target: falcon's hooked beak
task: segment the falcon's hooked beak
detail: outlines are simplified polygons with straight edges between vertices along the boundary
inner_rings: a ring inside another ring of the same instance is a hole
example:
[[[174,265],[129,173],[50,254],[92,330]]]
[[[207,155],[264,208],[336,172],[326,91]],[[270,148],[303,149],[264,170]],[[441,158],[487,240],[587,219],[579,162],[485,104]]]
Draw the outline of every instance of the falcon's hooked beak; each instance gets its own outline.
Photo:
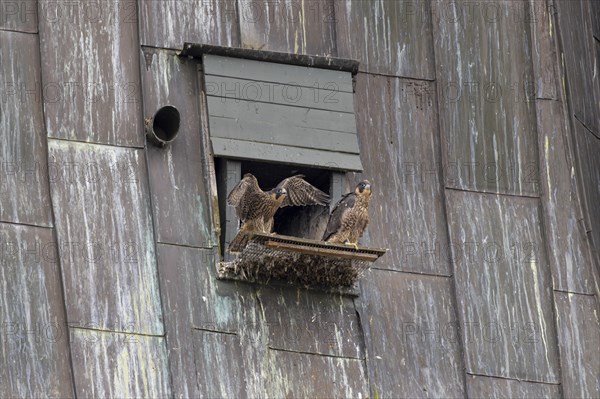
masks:
[[[369,181],[367,180],[362,180],[357,186],[356,191],[357,189],[357,194],[361,194],[363,195],[365,194],[370,195],[371,193],[371,185]]]

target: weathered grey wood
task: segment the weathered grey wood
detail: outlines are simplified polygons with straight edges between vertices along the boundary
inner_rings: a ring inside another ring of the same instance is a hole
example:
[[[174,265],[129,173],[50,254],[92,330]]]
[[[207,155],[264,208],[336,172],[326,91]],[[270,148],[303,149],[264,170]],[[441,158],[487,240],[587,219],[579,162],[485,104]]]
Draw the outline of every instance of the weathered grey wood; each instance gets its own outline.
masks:
[[[2,339],[0,339],[0,376],[0,396],[4,398],[15,397],[74,397],[74,391],[71,382],[71,368],[69,362],[68,332],[66,325],[60,281],[59,260],[56,248],[56,243],[51,229],[0,223],[0,242],[2,265],[0,269],[0,319],[2,323]]]
[[[218,205],[225,208],[225,222],[224,247],[226,252],[224,255],[224,260],[228,261],[233,259],[233,255],[227,253],[228,251],[229,245],[233,240],[239,229],[239,220],[236,214],[235,208],[226,203],[226,199],[228,195],[240,181],[242,179],[241,170],[241,162],[232,160],[225,160],[222,165],[224,173],[223,180],[219,183],[224,184],[225,189],[222,194],[223,201]]]
[[[183,0],[171,1],[137,0],[139,9],[140,31],[140,40],[142,45],[164,48],[181,49],[185,41],[191,42],[215,44],[225,46],[239,46],[238,12],[235,0],[209,0],[195,1]]]
[[[351,74],[347,72],[308,67],[267,62],[211,55],[204,55],[203,60],[206,75],[216,75],[265,82],[276,83],[287,85],[294,83],[301,87],[330,88],[334,88],[338,91],[352,93],[353,91],[352,80]]]
[[[356,154],[350,154],[308,149],[238,140],[224,139],[216,137],[211,139],[215,155],[229,158],[240,159],[265,160],[265,161],[325,168],[340,170],[351,170],[358,171],[363,169],[360,160]]]
[[[552,22],[554,17],[552,14],[553,10],[547,1],[543,0],[529,0],[529,9],[525,10],[524,18],[530,18],[530,25],[532,49],[533,72],[535,80],[529,84],[534,86],[528,89],[530,94],[534,89],[537,98],[552,99],[558,99],[557,75],[556,72],[557,63],[556,44],[556,29]]]
[[[156,398],[173,397],[169,378],[167,355],[164,338],[131,334],[117,333],[75,328],[70,330],[72,354],[77,397],[151,397]]]
[[[493,22],[481,6],[473,15],[465,11],[471,3],[465,0],[456,2],[434,1],[435,6],[447,11],[434,24],[434,36],[439,114],[443,148],[443,164],[446,170],[446,186],[460,189],[534,196],[538,195],[537,139],[535,133],[535,91],[529,92],[530,82],[534,81],[531,50],[530,23],[521,17],[529,4],[504,0],[491,2]]]
[[[355,74],[358,72],[359,61],[352,59],[333,57],[326,55],[325,56],[306,54],[289,53],[276,51],[262,50],[258,50],[250,48],[232,47],[222,46],[200,43],[195,43],[185,42],[184,47],[180,54],[181,56],[201,59],[205,55],[214,55],[226,57],[240,58],[248,60],[262,61],[278,63],[338,71],[343,71]]]
[[[365,336],[367,351],[367,360],[371,390],[371,397],[390,397],[464,397],[463,376],[463,365],[458,334],[459,326],[453,304],[450,278],[431,276],[423,276],[392,271],[372,270],[361,283],[361,295],[357,306]]]
[[[296,289],[285,288],[281,289],[267,287],[260,290],[258,296],[265,319],[265,324],[268,330],[268,344],[270,348],[317,354],[328,355],[360,359],[364,358],[364,345],[360,323],[351,298],[343,296]]]
[[[230,139],[239,139],[261,143],[270,144],[274,143],[293,147],[319,149],[330,151],[358,154],[359,150],[356,133],[339,132],[330,130],[321,130],[303,126],[298,126],[265,120],[260,120],[261,116],[251,119],[244,117],[238,118],[234,115],[224,117],[210,116],[211,137]],[[271,112],[265,111],[263,115],[268,119],[268,115],[275,116]],[[285,113],[279,115],[285,117]]]
[[[44,124],[38,36],[22,33],[0,31],[0,74],[1,78],[0,127],[0,221],[43,226],[52,226],[48,179],[46,138]],[[12,2],[0,4],[0,8],[15,7],[28,10],[31,2]],[[4,17],[0,10],[0,21]]]
[[[538,199],[446,190],[448,218],[459,314],[463,331],[462,338],[465,350],[466,368],[468,373],[550,383],[559,383],[558,360],[552,311],[552,282],[540,226],[539,203]]]
[[[38,11],[37,0],[20,0],[18,1],[4,0],[0,2],[0,30],[4,30],[31,33],[37,33],[38,29]],[[45,14],[41,13],[43,17]]]
[[[366,168],[357,182],[362,178],[370,179],[373,193],[370,205],[370,222],[367,228],[368,236],[363,241],[374,247],[386,247],[391,249],[384,259],[377,263],[376,268],[412,271],[433,274],[450,275],[449,252],[442,196],[442,175],[440,161],[440,141],[437,129],[435,91],[432,83],[407,80],[359,73],[357,77],[357,117],[362,161]],[[356,183],[351,183],[346,192],[354,190]]]
[[[197,79],[197,62],[177,57],[174,52],[144,49],[144,56],[151,61],[142,70],[142,76],[144,99],[144,117],[152,117],[160,107],[167,105],[175,106],[179,110],[181,117],[180,130],[175,140],[163,149],[150,144],[147,145],[148,165],[156,236],[159,242],[201,247],[212,246],[213,235],[208,206],[208,193],[202,156],[208,149],[202,149],[201,140]]]
[[[332,357],[281,351],[272,351],[272,363],[268,366],[271,379],[267,394],[270,397],[303,397],[352,398],[368,396],[368,385],[362,360]]]
[[[356,134],[356,123],[354,114],[328,111],[310,108],[298,107],[281,104],[274,104],[262,103],[226,98],[208,97],[208,107],[211,120],[215,116],[229,118],[238,118],[241,122],[250,121],[261,122],[266,126],[271,126],[275,129],[279,128],[281,132],[285,132],[287,126],[310,129],[321,132],[325,136],[329,131],[338,132],[344,132],[350,134],[348,140],[353,139],[352,134]],[[211,125],[211,138],[219,133]],[[246,138],[242,135],[241,139]]]
[[[600,140],[597,138],[577,120],[574,120],[573,127],[574,127],[573,134],[575,141],[576,150],[577,174],[583,196],[583,217],[586,231],[591,232],[591,238],[595,248],[600,248],[600,208],[598,205],[598,198],[600,198],[600,155]]]
[[[555,301],[561,362],[562,382],[565,397],[569,398],[584,397],[598,397],[600,393],[600,340],[600,311],[597,297],[594,296],[555,292]]]
[[[518,398],[561,398],[560,389],[559,385],[529,382],[516,380],[504,379],[482,376],[467,375],[467,391],[468,397],[475,398],[503,398],[507,399]]]
[[[536,103],[540,156],[540,184],[544,217],[544,231],[547,242],[549,258],[553,279],[553,285],[556,290],[594,294],[593,263],[587,242],[585,224],[580,218],[580,201],[574,174],[573,175],[574,160],[570,157],[573,150],[569,148],[565,128],[563,107],[561,102],[541,100]],[[580,158],[586,152],[576,151]]]
[[[248,101],[269,103],[308,108],[350,113],[354,114],[353,93],[349,92],[338,91],[338,87],[334,82],[326,83],[322,86],[301,86],[291,80],[286,83],[275,83],[253,80],[246,78],[235,78],[213,75],[205,75],[205,82],[207,95],[215,97],[221,97]],[[280,68],[287,68],[287,65]]]
[[[143,150],[130,149],[58,140],[49,140],[49,153],[56,163],[55,177],[52,181],[51,188],[57,235],[60,243],[59,253],[61,258],[68,321],[98,329],[160,335],[164,333],[158,284],[147,172]]]
[[[335,56],[336,51],[335,34],[335,13],[333,0],[318,1],[286,0],[237,0],[240,17],[240,34],[242,47],[255,49],[279,51],[289,53],[302,53],[331,56]]]
[[[338,57],[355,58],[361,60],[360,71],[429,80],[435,79],[432,37],[431,8],[430,2],[414,1],[391,1],[383,0],[369,1],[335,0],[335,14]]]
[[[569,97],[570,105],[573,115],[587,126],[596,136],[600,139],[600,66],[595,55],[597,50],[597,44],[593,36],[593,28],[591,16],[592,10],[598,6],[597,2],[581,1],[557,1],[554,6],[557,13],[558,28],[562,44],[561,49],[561,57],[564,61],[566,78],[566,87]]]
[[[232,334],[193,330],[193,351],[196,362],[195,371],[200,397],[213,398],[222,398],[226,397],[239,398],[248,398],[244,376],[243,356],[239,336]],[[181,370],[189,374],[193,370]]]
[[[40,19],[39,23],[46,126],[49,137],[114,145],[143,147],[144,143],[140,89],[138,28],[135,1],[94,3],[96,8],[85,7],[87,3],[79,2],[64,4],[49,0],[39,0],[40,9],[52,9],[54,14]]]

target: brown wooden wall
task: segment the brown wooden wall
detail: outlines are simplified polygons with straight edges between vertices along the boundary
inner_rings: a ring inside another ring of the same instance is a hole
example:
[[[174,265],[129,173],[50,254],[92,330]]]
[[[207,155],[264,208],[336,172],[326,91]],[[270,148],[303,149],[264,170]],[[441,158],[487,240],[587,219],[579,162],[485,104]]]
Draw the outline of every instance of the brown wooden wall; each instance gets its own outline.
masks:
[[[0,0],[0,323],[0,397],[600,397],[600,207],[600,8],[595,0],[461,1],[323,0],[104,0],[100,1]],[[361,281],[359,297],[295,289],[250,285],[216,280],[215,266],[219,240],[214,169],[206,135],[207,119],[200,63],[176,56],[184,42],[358,59],[361,65],[355,81],[355,101],[363,174],[347,174],[347,189],[364,176],[374,183],[371,219],[364,243],[391,249]],[[178,107],[183,118],[179,137],[165,149],[145,145],[143,121],[165,103]]]

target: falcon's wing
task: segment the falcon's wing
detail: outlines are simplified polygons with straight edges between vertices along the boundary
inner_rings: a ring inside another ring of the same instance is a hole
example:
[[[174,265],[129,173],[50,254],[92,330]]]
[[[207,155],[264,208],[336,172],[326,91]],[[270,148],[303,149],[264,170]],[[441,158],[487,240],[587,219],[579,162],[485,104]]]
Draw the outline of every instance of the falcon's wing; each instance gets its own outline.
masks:
[[[245,201],[247,200],[247,196],[261,190],[256,179],[253,175],[249,174],[245,174],[243,179],[234,187],[228,195],[227,200],[227,204],[234,206],[236,210],[236,214],[239,219],[245,219],[243,210],[245,206]]]
[[[304,175],[296,175],[285,179],[279,183],[277,187],[286,189],[287,195],[282,204],[281,207],[288,206],[322,205],[327,205],[329,202],[329,195],[323,192],[304,180]]]
[[[329,218],[328,224],[324,234],[322,240],[325,241],[331,236],[337,232],[338,232],[342,225],[342,221],[346,212],[352,208],[353,208],[356,201],[356,194],[352,192],[351,193],[345,194],[338,202],[335,206]]]

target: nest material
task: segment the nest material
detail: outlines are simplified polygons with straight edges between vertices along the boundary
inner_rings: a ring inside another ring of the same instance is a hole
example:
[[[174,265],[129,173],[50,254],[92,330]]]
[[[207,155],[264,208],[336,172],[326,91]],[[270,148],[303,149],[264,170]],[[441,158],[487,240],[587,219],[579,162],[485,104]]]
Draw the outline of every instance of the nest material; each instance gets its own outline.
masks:
[[[368,269],[372,261],[383,254],[385,250],[372,249],[368,250],[329,244],[316,241],[280,236],[257,235],[250,237],[244,250],[233,262],[221,263],[219,272],[220,276],[249,281],[266,283],[271,280],[285,281],[290,284],[311,287],[351,287]]]

